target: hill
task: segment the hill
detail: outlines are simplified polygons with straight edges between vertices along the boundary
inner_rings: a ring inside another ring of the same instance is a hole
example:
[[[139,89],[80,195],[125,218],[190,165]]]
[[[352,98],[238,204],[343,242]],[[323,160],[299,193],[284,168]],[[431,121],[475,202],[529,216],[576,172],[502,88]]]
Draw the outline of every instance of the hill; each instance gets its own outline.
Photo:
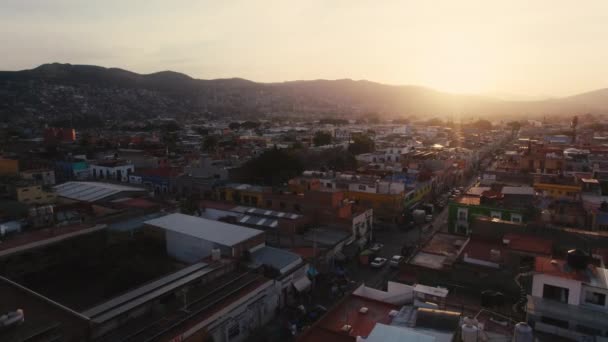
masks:
[[[87,124],[109,119],[133,119],[157,116],[195,116],[207,113],[240,117],[258,117],[265,114],[298,115],[336,115],[355,116],[368,113],[397,115],[436,116],[450,116],[491,117],[496,115],[512,117],[526,117],[537,115],[568,115],[586,113],[601,114],[608,113],[608,88],[568,97],[534,101],[506,101],[486,96],[450,94],[418,86],[397,86],[348,79],[330,80],[293,81],[280,83],[258,83],[238,78],[206,80],[194,79],[187,75],[170,71],[164,71],[151,74],[140,74],[117,68],[53,63],[42,65],[34,69],[10,72],[0,72],[0,120],[18,120],[40,117],[49,120],[71,117]]]

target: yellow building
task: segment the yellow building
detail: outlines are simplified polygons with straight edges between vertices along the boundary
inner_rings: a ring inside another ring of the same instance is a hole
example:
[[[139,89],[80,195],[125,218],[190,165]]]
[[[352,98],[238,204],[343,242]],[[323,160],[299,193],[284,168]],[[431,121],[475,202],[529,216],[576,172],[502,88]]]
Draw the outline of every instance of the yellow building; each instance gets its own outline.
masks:
[[[403,193],[395,194],[383,194],[360,191],[362,192],[354,191],[347,191],[345,196],[349,199],[354,201],[357,205],[368,208],[372,208],[374,213],[374,217],[382,220],[394,222],[402,215],[403,203]]]
[[[231,184],[217,189],[217,199],[237,204],[241,204],[253,206],[264,206],[263,200],[265,193],[270,192],[270,190],[261,186],[257,186],[246,184]]]
[[[0,157],[0,175],[18,175],[19,173],[19,164],[18,160],[12,159],[7,159]]]
[[[582,188],[580,185],[570,184],[562,184],[539,182],[535,182],[533,185],[535,191],[540,193],[544,196],[556,199],[565,198],[576,200],[580,198]]]
[[[40,185],[15,185],[14,190],[17,201],[26,204],[45,204],[54,203],[56,200],[56,194],[52,192],[47,191]]]

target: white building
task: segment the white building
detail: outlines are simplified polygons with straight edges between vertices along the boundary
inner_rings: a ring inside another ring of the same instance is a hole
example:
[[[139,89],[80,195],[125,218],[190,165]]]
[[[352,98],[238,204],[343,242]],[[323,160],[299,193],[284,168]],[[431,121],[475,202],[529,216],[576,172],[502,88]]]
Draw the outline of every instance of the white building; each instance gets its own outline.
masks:
[[[528,299],[527,307],[528,319],[535,330],[578,341],[593,341],[595,337],[608,335],[608,288],[607,284],[608,270],[602,266],[598,266],[590,258],[576,253],[569,253],[567,260],[558,260],[545,257],[537,257],[533,277],[532,292]]]
[[[167,253],[177,260],[188,263],[199,261],[212,255],[212,251],[216,249],[220,251],[221,256],[240,258],[244,252],[256,247],[263,246],[265,242],[264,232],[262,231],[245,227],[178,213],[175,213],[144,222],[146,225],[158,228],[164,231]]]
[[[122,182],[129,182],[129,175],[134,172],[134,166],[132,163],[121,160],[110,160],[108,161],[100,161],[96,163],[90,163],[90,171],[89,175],[94,179],[110,180]]]

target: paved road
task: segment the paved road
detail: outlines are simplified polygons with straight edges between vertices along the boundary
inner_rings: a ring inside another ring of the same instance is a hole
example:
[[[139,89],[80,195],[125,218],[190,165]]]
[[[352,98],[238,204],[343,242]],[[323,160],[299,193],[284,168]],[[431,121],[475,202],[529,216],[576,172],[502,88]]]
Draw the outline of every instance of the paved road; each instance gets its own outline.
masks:
[[[389,259],[394,255],[400,255],[403,245],[417,245],[420,241],[424,241],[437,231],[447,232],[448,228],[448,205],[435,215],[431,223],[416,227],[408,231],[402,230],[395,225],[380,229],[374,230],[374,239],[378,242],[384,244],[384,248],[380,251],[379,256]],[[379,289],[384,289],[388,281],[395,278],[398,273],[398,269],[392,268],[387,263],[382,269],[375,269],[365,265],[360,265],[356,262],[352,262],[348,270],[350,278],[356,282],[363,282],[367,286]],[[465,191],[477,182],[477,177],[474,176],[464,184]]]

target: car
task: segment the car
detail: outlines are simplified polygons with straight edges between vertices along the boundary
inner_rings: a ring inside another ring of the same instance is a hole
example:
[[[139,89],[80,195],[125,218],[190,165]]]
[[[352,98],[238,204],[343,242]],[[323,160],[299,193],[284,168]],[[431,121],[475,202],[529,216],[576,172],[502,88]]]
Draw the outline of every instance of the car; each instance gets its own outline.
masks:
[[[433,215],[426,215],[425,220],[427,223],[431,222],[433,218]]]
[[[399,255],[395,255],[390,259],[389,264],[392,267],[399,267],[399,266],[404,260],[405,259],[404,256]]]
[[[377,253],[378,252],[385,246],[381,243],[374,243],[369,249],[373,252]]]
[[[376,257],[376,259],[375,257],[371,263],[370,262],[371,267],[376,268],[381,268],[387,263],[387,259],[386,258]]]
[[[7,313],[0,315],[0,331],[7,330],[23,323],[25,318],[23,309],[18,309],[14,311],[5,312]]]

